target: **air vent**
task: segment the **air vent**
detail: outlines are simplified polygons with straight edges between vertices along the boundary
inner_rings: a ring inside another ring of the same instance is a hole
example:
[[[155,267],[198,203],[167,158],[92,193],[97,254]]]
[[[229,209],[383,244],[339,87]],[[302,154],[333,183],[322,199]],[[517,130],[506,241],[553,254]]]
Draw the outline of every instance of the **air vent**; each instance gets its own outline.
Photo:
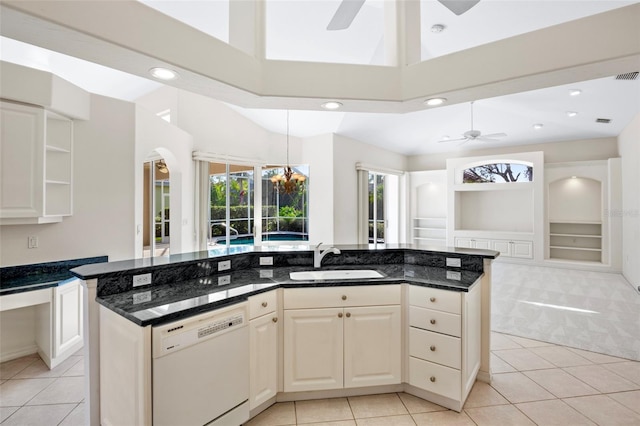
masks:
[[[633,72],[617,75],[616,78],[618,80],[635,80],[638,78],[639,72],[635,71],[637,72]]]
[[[602,118],[598,118],[594,121],[596,121],[596,123],[600,123],[607,124],[611,122],[611,119]]]

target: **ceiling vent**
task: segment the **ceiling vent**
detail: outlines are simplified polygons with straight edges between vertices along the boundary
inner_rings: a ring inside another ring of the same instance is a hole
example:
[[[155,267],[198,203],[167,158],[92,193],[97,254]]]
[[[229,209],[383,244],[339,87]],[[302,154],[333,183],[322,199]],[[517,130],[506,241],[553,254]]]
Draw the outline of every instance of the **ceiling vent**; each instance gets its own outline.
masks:
[[[596,121],[596,123],[600,123],[607,124],[611,122],[611,119],[602,118],[598,118],[594,121]]]
[[[618,80],[635,80],[638,78],[639,72],[635,71],[637,72],[633,72],[617,75],[616,78]]]

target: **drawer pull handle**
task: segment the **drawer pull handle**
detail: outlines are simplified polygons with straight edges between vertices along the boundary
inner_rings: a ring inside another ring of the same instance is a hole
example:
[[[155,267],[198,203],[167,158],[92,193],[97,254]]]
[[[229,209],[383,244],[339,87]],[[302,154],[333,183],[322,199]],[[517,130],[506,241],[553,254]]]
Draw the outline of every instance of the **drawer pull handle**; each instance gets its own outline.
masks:
[[[350,318],[351,317],[351,313],[347,312],[346,315],[347,318]]]
[[[431,319],[430,322],[432,325],[436,323],[436,320],[435,319]]]
[[[436,377],[435,376],[431,376],[430,379],[431,382],[435,382],[436,381]]]
[[[435,302],[436,300],[436,298],[434,297],[430,297],[430,302]]]
[[[272,320],[274,323],[277,323],[278,319],[277,317],[273,317]]]
[[[342,300],[347,300],[347,296],[346,295],[342,295],[341,299],[342,297]]]
[[[430,348],[431,351],[435,351],[436,349],[435,345],[431,345]]]
[[[343,317],[343,313],[338,313],[338,317],[341,318]]]
[[[268,303],[266,302],[262,302],[262,307],[267,307],[268,305]]]

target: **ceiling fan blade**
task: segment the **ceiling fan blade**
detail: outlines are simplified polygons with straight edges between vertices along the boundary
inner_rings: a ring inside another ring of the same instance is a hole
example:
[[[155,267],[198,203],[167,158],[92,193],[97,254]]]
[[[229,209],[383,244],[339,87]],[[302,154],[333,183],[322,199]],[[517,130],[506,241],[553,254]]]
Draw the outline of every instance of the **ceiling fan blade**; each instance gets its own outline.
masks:
[[[464,13],[477,4],[481,0],[437,0],[452,12],[458,16]]]
[[[500,138],[505,137],[508,135],[504,133],[494,133],[492,134],[481,135],[482,138]]]
[[[349,27],[361,8],[365,1],[366,0],[343,0],[340,4],[329,24],[326,29],[329,31],[341,30],[346,29]]]
[[[462,141],[466,141],[470,140],[470,139],[466,137],[461,137],[463,138],[449,139],[445,139],[438,141],[438,143],[455,142]]]

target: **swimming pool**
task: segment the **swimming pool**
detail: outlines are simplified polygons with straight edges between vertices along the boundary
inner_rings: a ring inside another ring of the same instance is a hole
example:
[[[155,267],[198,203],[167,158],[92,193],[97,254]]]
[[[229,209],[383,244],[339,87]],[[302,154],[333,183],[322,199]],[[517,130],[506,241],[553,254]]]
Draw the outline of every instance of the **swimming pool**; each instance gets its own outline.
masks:
[[[308,241],[308,234],[304,233],[280,232],[275,232],[273,233],[269,233],[263,234],[262,242],[275,241]],[[254,238],[252,233],[247,235],[240,235],[235,238],[231,237],[230,244],[233,245],[254,245]],[[219,238],[215,240],[217,244],[224,244],[224,238]]]

